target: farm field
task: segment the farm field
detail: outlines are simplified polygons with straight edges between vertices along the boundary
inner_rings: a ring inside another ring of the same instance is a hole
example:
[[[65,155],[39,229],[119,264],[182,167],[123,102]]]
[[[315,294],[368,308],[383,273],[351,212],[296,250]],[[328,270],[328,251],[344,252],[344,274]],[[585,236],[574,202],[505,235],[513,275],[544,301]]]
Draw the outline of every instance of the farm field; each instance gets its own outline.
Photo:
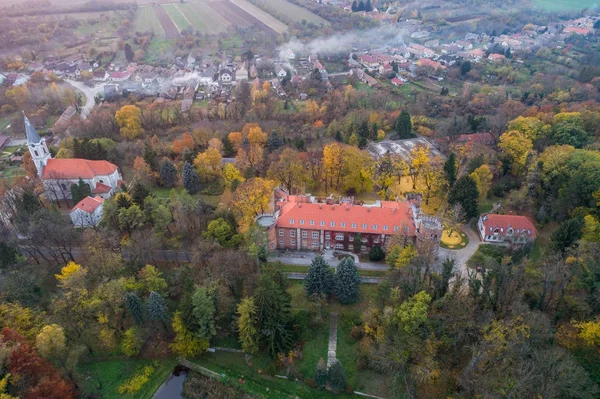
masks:
[[[179,37],[179,31],[163,7],[157,6],[158,7],[153,7],[157,17],[160,22],[165,34],[166,39],[174,39]]]
[[[207,2],[196,2],[180,4],[178,6],[181,11],[184,12],[188,19],[192,24],[195,30],[208,34],[213,34],[225,31],[229,25],[229,23],[209,6]]]
[[[534,0],[533,4],[548,11],[558,11],[591,8],[599,5],[598,0]]]
[[[326,26],[330,24],[328,21],[306,9],[297,5],[284,0],[255,0],[255,4],[259,5],[264,4],[268,10],[269,9],[281,14],[282,18],[285,18],[297,22],[307,21],[318,25],[322,24]]]
[[[282,22],[277,19],[271,15],[245,0],[230,0],[230,2],[243,10],[249,14],[253,17],[261,22],[277,33],[280,34],[287,30],[287,26]]]
[[[156,37],[160,39],[165,39],[165,32],[152,6],[144,6],[138,8],[138,12],[136,16],[135,23],[135,30],[139,32],[153,31]]]
[[[180,34],[184,30],[193,29],[192,25],[186,16],[182,12],[177,4],[169,4],[167,5],[163,5],[162,7],[166,12],[176,27]]]

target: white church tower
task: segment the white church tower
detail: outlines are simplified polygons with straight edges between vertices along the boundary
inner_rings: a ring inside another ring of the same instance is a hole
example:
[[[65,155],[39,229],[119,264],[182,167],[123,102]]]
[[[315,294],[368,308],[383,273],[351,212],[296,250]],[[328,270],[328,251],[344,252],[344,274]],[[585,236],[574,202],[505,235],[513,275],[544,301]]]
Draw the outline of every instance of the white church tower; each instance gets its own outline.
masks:
[[[27,145],[38,173],[38,177],[42,175],[43,170],[51,156],[50,152],[48,150],[45,139],[40,137],[32,124],[23,112],[27,141]]]

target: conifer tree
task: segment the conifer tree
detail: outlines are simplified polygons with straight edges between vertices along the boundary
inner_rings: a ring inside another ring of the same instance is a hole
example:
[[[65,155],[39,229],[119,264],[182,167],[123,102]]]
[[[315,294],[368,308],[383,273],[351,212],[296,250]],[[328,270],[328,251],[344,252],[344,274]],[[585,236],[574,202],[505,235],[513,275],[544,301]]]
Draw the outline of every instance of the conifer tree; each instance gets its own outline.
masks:
[[[135,322],[140,325],[144,323],[144,311],[142,303],[139,297],[134,293],[128,293],[126,296],[126,306],[129,312],[132,316]]]
[[[456,157],[454,153],[451,153],[448,157],[448,158],[444,165],[444,173],[451,189],[456,181],[457,175],[456,161]]]
[[[343,367],[337,359],[329,368],[327,372],[327,383],[331,389],[337,392],[344,390],[346,387],[346,380]]]
[[[182,172],[182,179],[184,188],[188,191],[189,194],[196,194],[200,189],[201,184],[199,175],[191,164],[185,161]]]
[[[164,187],[171,188],[175,185],[177,176],[177,172],[175,167],[171,161],[166,158],[162,163],[160,167],[160,178],[162,182]]]
[[[318,255],[311,263],[306,277],[304,281],[306,295],[310,297],[313,293],[324,294],[327,296],[333,291],[333,274],[328,263],[324,259],[321,255]]]
[[[164,298],[156,292],[152,291],[149,296],[147,302],[147,309],[148,319],[154,321],[159,321],[164,323],[168,318],[168,313]]]
[[[478,204],[479,192],[475,181],[471,176],[467,175],[462,177],[456,181],[449,193],[448,200],[449,204],[453,206],[457,204],[461,205],[468,219],[478,216]]]
[[[338,265],[335,276],[335,294],[341,304],[350,304],[354,303],[359,299],[360,293],[360,276],[353,258],[344,258]]]
[[[143,204],[146,197],[148,197],[150,193],[148,189],[142,184],[138,182],[136,182],[131,193],[133,201],[139,205]]]
[[[317,387],[322,388],[324,388],[326,384],[327,378],[327,369],[326,364],[323,358],[320,358],[318,362],[317,367],[314,374],[313,379]]]
[[[396,120],[395,128],[398,135],[400,139],[406,139],[415,137],[412,131],[412,126],[411,117],[409,113],[405,110],[403,110]]]

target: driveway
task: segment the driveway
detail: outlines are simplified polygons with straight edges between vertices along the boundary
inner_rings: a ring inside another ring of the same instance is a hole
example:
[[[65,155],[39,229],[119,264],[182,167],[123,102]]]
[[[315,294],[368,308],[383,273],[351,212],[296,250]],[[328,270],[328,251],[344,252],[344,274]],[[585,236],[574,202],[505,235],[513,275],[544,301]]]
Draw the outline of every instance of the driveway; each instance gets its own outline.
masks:
[[[277,252],[269,259],[272,261],[279,261],[285,264],[301,266],[309,266],[318,253],[310,251],[288,251],[284,252]],[[386,264],[382,263],[362,262],[357,262],[357,268],[361,270],[369,270],[386,271],[390,268]],[[325,251],[324,258],[332,267],[336,267],[339,262],[337,258],[333,256],[333,250]]]
[[[75,88],[80,91],[85,95],[86,99],[85,105],[82,109],[81,114],[81,119],[86,119],[89,114],[95,106],[95,97],[98,93],[102,92],[104,88],[104,83],[93,87],[89,87],[81,82],[68,79],[65,79],[65,81]]]
[[[451,250],[439,247],[439,259],[442,260],[449,258],[454,259],[456,269],[464,279],[468,279],[467,266],[467,262],[475,253],[481,244],[482,243],[478,234],[467,224],[462,226],[461,230],[468,236],[469,242],[466,247],[456,250]]]

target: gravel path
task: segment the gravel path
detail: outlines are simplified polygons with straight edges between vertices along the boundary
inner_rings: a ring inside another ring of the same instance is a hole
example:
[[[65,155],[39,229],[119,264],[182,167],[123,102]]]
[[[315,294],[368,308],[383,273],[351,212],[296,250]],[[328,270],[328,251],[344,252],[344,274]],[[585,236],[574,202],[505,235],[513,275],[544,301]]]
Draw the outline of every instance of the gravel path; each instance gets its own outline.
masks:
[[[469,242],[466,247],[456,250],[451,250],[443,248],[439,248],[439,259],[442,260],[450,258],[455,260],[455,265],[457,270],[464,279],[467,279],[468,275],[467,261],[473,256],[481,244],[482,244],[478,234],[467,224],[467,225],[462,226],[461,230],[467,235]]]
[[[328,356],[327,365],[328,369],[336,360],[337,336],[338,313],[332,312],[330,314],[330,332],[328,348]]]

